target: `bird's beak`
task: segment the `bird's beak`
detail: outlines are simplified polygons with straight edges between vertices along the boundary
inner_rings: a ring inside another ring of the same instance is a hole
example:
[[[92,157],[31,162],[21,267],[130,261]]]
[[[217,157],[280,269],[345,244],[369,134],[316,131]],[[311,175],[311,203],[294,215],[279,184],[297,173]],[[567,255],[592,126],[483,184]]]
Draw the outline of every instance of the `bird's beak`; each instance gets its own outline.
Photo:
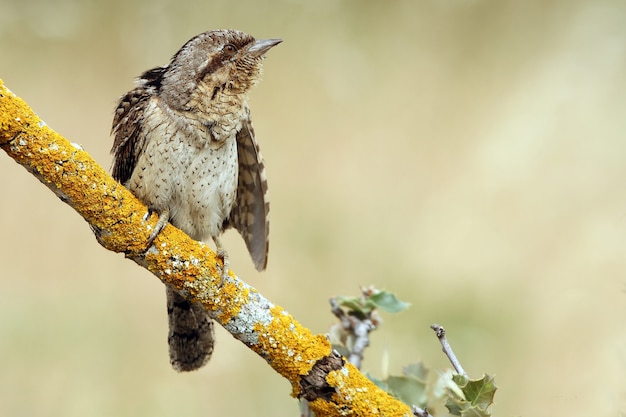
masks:
[[[263,55],[271,48],[282,42],[282,39],[265,39],[263,40],[256,40],[252,46],[248,50],[248,54],[255,58],[261,57]]]

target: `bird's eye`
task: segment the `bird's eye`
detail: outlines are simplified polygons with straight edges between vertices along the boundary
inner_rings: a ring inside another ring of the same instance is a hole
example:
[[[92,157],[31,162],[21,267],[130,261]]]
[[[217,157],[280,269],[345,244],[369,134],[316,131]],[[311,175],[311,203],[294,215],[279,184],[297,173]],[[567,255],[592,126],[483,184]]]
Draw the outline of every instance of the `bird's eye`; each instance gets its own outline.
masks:
[[[224,46],[223,50],[228,53],[233,53],[237,50],[235,46],[231,44],[228,44]]]

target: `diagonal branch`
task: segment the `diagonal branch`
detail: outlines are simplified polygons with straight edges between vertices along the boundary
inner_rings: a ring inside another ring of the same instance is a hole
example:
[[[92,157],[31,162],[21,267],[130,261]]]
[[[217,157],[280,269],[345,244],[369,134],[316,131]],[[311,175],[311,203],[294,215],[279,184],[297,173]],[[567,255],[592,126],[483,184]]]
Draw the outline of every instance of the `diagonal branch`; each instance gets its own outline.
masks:
[[[174,287],[190,300],[202,303],[212,317],[235,337],[267,361],[269,365],[292,383],[292,395],[309,401],[312,409],[318,416],[361,415],[407,416],[412,414],[409,408],[380,389],[332,349],[326,336],[313,334],[279,306],[273,304],[257,291],[230,272],[230,278],[220,287],[219,259],[205,244],[193,240],[169,224],[146,251],[145,244],[157,220],[156,215],[148,216],[147,208],[127,190],[118,183],[79,146],[71,143],[48,127],[23,101],[6,88],[0,79],[0,147],[17,162],[23,166],[88,222],[100,244],[108,250],[122,253],[151,272],[163,282]]]

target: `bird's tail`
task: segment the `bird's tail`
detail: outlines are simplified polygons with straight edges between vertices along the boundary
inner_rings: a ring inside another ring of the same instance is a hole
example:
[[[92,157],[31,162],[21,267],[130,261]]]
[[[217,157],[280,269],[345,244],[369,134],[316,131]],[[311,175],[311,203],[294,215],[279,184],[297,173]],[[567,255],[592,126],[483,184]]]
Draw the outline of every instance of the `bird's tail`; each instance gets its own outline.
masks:
[[[174,369],[180,372],[191,371],[201,368],[210,358],[214,348],[214,322],[210,318],[203,306],[186,300],[176,291],[166,285],[167,305],[169,331],[168,338],[170,361]]]

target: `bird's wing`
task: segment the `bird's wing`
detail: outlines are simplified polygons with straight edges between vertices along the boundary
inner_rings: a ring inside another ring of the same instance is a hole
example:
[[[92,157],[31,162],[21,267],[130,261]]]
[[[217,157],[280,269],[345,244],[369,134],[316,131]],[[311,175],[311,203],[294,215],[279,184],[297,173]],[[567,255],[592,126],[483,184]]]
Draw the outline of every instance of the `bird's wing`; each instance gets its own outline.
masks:
[[[241,130],[236,137],[237,143],[239,167],[237,194],[235,203],[228,220],[228,225],[236,228],[243,237],[257,270],[264,270],[266,266],[269,244],[269,205],[267,181],[263,159],[256,140],[249,116],[244,122]]]
[[[112,149],[113,161],[112,176],[124,185],[130,178],[145,145],[146,137],[141,134],[142,130],[143,114],[150,98],[155,94],[159,87],[166,67],[158,67],[145,72],[140,76],[137,87],[121,97],[115,111],[112,129],[114,137],[114,143]]]

